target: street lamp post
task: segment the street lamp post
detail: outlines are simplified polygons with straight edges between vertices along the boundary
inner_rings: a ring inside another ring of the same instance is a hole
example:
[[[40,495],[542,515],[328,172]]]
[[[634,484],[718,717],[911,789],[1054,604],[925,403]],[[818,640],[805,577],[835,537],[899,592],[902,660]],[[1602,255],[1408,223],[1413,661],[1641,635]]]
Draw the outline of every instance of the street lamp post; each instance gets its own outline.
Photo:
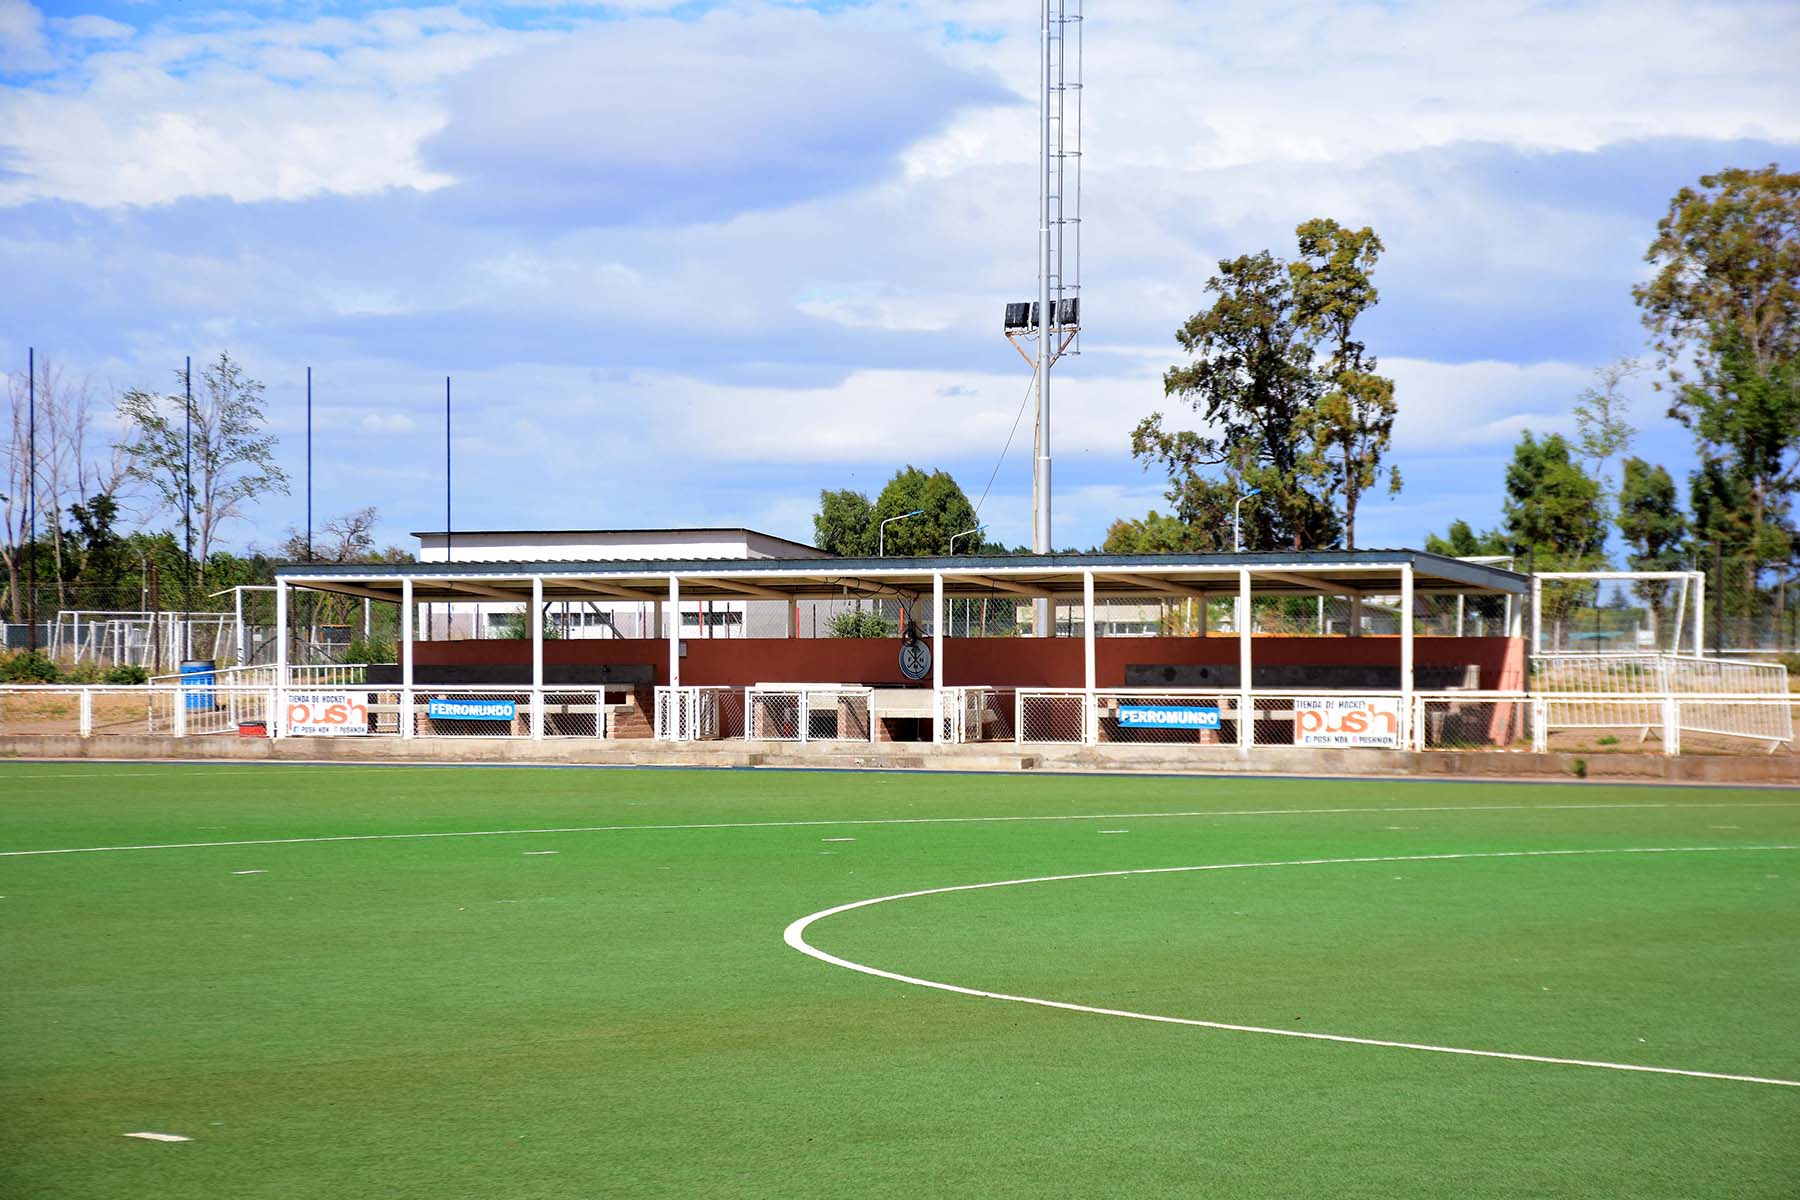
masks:
[[[1250,498],[1260,494],[1260,487],[1241,494],[1234,505],[1233,516],[1234,552],[1239,554],[1242,550],[1240,516],[1241,505]]]
[[[955,549],[955,543],[957,539],[971,535],[981,533],[985,531],[985,525],[979,525],[970,529],[953,534],[949,540],[949,554],[954,557]]]
[[[885,528],[887,524],[906,519],[923,515],[923,509],[918,509],[883,520],[878,527],[878,557],[885,557]]]

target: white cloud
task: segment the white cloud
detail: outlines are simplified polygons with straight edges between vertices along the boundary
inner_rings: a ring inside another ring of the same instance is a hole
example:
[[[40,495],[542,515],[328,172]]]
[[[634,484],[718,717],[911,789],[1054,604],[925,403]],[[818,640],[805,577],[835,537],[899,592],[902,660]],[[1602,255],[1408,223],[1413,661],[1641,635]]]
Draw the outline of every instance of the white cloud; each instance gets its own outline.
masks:
[[[1511,444],[1526,427],[1541,432],[1567,431],[1572,425],[1570,409],[1576,395],[1593,381],[1589,368],[1563,363],[1520,364],[1490,361],[1453,364],[1389,357],[1380,363],[1384,372],[1394,378],[1398,410],[1393,437],[1397,451],[1404,453],[1431,453],[1462,448]]]
[[[48,25],[59,35],[71,38],[94,41],[110,41],[132,37],[136,31],[132,26],[100,15],[87,14],[64,18],[52,18]]]
[[[52,62],[44,35],[43,16],[29,0],[0,0],[0,71],[28,71],[44,69]]]

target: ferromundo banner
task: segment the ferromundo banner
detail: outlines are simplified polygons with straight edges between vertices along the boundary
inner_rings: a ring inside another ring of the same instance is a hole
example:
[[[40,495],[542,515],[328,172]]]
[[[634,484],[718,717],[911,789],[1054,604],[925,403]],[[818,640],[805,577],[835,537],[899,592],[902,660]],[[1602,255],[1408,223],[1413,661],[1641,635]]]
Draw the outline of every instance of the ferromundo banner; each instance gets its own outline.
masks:
[[[1220,710],[1213,706],[1121,705],[1118,710],[1119,726],[1127,728],[1220,730]]]
[[[329,692],[289,692],[286,696],[286,731],[288,736],[365,736],[371,733],[367,691],[333,691]]]
[[[427,703],[427,716],[432,719],[492,721],[511,721],[516,717],[517,707],[516,702],[510,699],[462,699],[432,698]]]

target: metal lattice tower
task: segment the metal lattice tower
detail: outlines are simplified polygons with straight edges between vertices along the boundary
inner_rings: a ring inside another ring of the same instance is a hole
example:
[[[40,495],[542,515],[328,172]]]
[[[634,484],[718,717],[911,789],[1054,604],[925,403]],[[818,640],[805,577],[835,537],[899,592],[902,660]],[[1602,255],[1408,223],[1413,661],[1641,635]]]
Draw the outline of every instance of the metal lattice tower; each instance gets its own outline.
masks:
[[[1034,552],[1047,553],[1053,550],[1051,512],[1050,369],[1064,354],[1079,354],[1081,270],[1082,76],[1083,0],[1041,0],[1039,160],[1039,261],[1037,302],[1007,304],[1004,332],[1034,370]],[[1021,344],[1021,339],[1037,343],[1031,351]]]

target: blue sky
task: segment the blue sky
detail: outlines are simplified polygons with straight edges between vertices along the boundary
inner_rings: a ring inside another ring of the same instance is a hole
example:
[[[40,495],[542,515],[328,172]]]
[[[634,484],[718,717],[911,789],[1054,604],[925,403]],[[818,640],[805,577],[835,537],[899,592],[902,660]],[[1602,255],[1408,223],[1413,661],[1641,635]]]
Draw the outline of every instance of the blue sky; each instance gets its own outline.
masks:
[[[166,384],[169,368],[227,349],[264,382],[286,465],[300,481],[304,369],[315,369],[315,512],[378,506],[385,541],[442,523],[442,377],[455,377],[458,526],[746,525],[807,541],[820,487],[877,488],[902,463],[947,468],[979,495],[1029,381],[998,329],[1002,303],[1034,291],[1036,5],[1017,1],[661,4],[28,3],[0,0],[0,363],[21,370],[29,344],[103,391]],[[1289,252],[1294,225],[1315,215],[1376,227],[1387,247],[1366,339],[1398,383],[1401,497],[1366,501],[1357,518],[1362,545],[1414,545],[1455,518],[1495,523],[1504,463],[1520,428],[1569,429],[1569,405],[1600,365],[1645,348],[1629,292],[1669,195],[1708,169],[1800,160],[1800,6],[1782,3],[1194,3],[1093,0],[1087,17],[1084,355],[1058,367],[1054,417],[1059,545],[1094,545],[1111,520],[1161,505],[1159,481],[1129,460],[1129,427],[1166,402],[1159,382],[1216,259],[1262,248]],[[983,516],[1004,542],[1029,541],[1029,424],[1002,465]],[[1643,376],[1634,386],[1637,452],[1685,471],[1692,449]],[[298,486],[226,532],[232,543],[271,545],[304,515]]]

